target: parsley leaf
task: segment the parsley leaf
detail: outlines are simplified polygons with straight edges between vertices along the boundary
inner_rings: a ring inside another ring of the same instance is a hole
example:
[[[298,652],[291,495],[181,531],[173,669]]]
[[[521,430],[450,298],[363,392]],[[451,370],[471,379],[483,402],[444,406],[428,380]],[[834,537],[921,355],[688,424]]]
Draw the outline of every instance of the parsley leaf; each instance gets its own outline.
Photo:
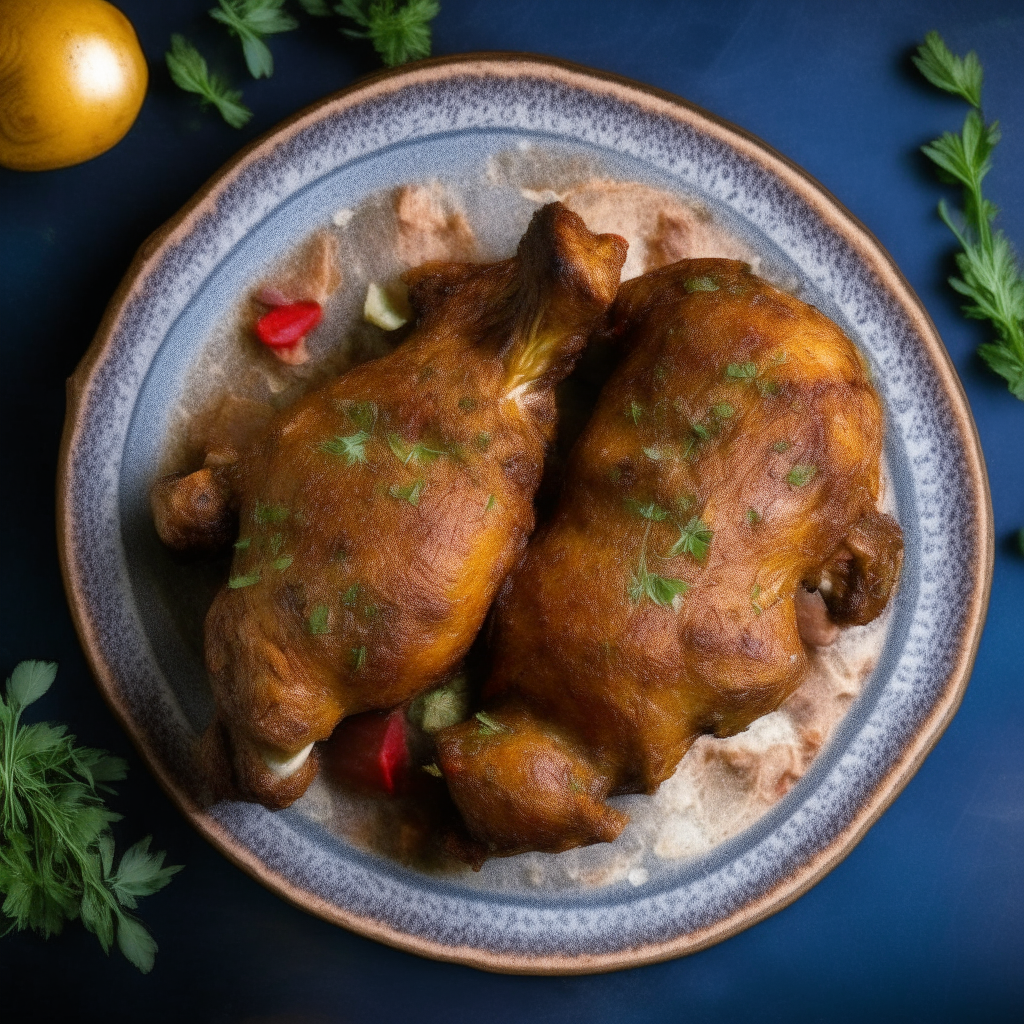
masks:
[[[298,27],[298,22],[282,10],[284,0],[218,0],[219,6],[208,11],[213,19],[225,25],[231,33],[241,40],[247,66],[253,78],[270,77],[274,70],[272,53],[263,41],[264,36],[290,31]]]
[[[98,791],[114,792],[106,783],[125,778],[125,763],[101,750],[79,746],[64,727],[43,723],[20,725],[21,712],[48,690],[56,675],[56,665],[40,662],[21,662],[7,681],[6,700],[0,698],[0,888],[3,916],[10,920],[6,931],[29,928],[46,937],[60,933],[66,921],[78,918],[108,952],[115,939],[125,956],[144,974],[152,968],[157,945],[141,923],[126,911],[136,909],[139,899],[164,887],[181,867],[164,865],[164,853],[149,853],[149,837],[127,850],[114,870],[115,843],[109,825],[120,817],[106,807]]]
[[[424,486],[424,479],[418,479],[411,484],[404,486],[394,485],[389,488],[389,493],[392,497],[405,500],[412,506],[418,506]]]
[[[727,365],[725,372],[725,376],[733,380],[744,381],[752,380],[757,377],[757,368],[755,363],[751,362],[746,362],[741,364],[733,363]]]
[[[336,436],[330,440],[323,442],[318,446],[320,451],[345,459],[346,465],[352,466],[358,463],[367,464],[367,458],[364,447],[371,436],[366,430],[360,430],[355,433],[345,436]]]
[[[976,54],[971,50],[963,60],[952,54],[937,31],[930,31],[915,56],[910,59],[926,79],[940,89],[960,96],[973,107],[980,108],[983,73]]]
[[[330,633],[329,622],[329,607],[325,604],[320,604],[315,606],[307,621],[308,630],[311,635],[318,636],[326,635]]]
[[[253,113],[241,102],[242,91],[231,89],[226,81],[218,75],[209,73],[206,61],[194,46],[178,33],[171,36],[171,50],[165,54],[165,61],[172,80],[182,90],[198,95],[202,106],[213,105],[230,126],[240,130],[251,118]]]
[[[359,672],[364,667],[367,655],[367,650],[365,646],[351,649],[350,654],[352,671]]]
[[[359,26],[361,30],[349,29],[342,30],[350,37],[369,39],[385,65],[392,67],[412,60],[428,57],[431,51],[430,23],[440,10],[438,0],[406,0],[405,4],[397,0],[342,0],[335,7],[336,12],[350,19]]]
[[[641,506],[634,502],[634,510],[648,520],[640,550],[637,568],[630,580],[628,592],[632,604],[639,604],[645,596],[661,607],[673,607],[676,598],[686,594],[690,588],[690,584],[683,580],[676,578],[664,577],[649,571],[647,561],[647,546],[653,522],[665,520],[669,514],[665,511],[652,503],[646,506]]]
[[[635,514],[647,520],[659,522],[663,521],[668,518],[670,512],[653,502],[641,503],[633,499],[628,498],[624,500],[624,505]]]
[[[940,179],[963,186],[963,211],[954,215],[943,198],[938,205],[938,213],[964,249],[955,257],[959,276],[948,279],[950,286],[969,300],[961,309],[967,318],[990,321],[997,338],[980,346],[977,352],[992,370],[1006,379],[1012,395],[1024,401],[1024,282],[1015,256],[1003,232],[991,228],[998,209],[981,194],[982,181],[991,167],[991,153],[1001,137],[997,122],[986,124],[981,113],[982,69],[973,51],[961,59],[950,52],[937,32],[929,32],[913,61],[930,83],[965,100],[970,106],[959,136],[946,131],[942,137],[922,147],[922,152],[938,167]]]
[[[407,443],[396,433],[390,433],[387,439],[390,449],[397,459],[404,465],[411,463],[426,464],[447,453],[444,448],[433,448],[422,442]]]
[[[495,735],[504,732],[511,731],[509,727],[495,720],[484,711],[479,711],[475,713],[474,717],[480,724],[479,733],[485,735]]]
[[[233,576],[229,578],[228,585],[229,589],[240,589],[248,587],[259,582],[261,577],[261,572],[257,569],[246,574]]]
[[[707,276],[700,277],[689,279],[684,282],[684,289],[689,293],[715,291],[720,289],[714,278]]]
[[[430,775],[439,778],[443,778],[443,773],[436,763],[429,763],[421,766],[423,771]]]
[[[787,475],[786,480],[789,485],[796,487],[803,487],[813,479],[817,473],[817,467],[813,465],[803,465],[799,464],[793,466]]]
[[[713,538],[713,532],[707,524],[697,516],[693,516],[685,526],[680,527],[680,536],[665,556],[669,558],[684,554],[688,554],[701,562],[706,556]]]
[[[631,400],[626,414],[628,419],[630,419],[634,425],[638,425],[644,414],[644,407],[634,400]]]
[[[253,517],[256,522],[262,525],[280,523],[287,519],[290,513],[286,506],[279,504],[263,503],[257,499],[253,513]]]

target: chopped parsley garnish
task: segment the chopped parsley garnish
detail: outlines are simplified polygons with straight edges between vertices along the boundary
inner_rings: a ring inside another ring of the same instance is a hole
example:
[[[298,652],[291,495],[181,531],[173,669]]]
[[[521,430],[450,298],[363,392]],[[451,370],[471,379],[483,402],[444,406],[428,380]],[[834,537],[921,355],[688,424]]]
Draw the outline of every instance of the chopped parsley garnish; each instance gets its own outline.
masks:
[[[459,400],[458,405],[459,409],[465,412],[471,412],[476,410],[478,406],[477,401],[471,397],[465,396]]]
[[[367,650],[365,646],[361,646],[356,648],[352,648],[350,652],[352,670],[357,673],[364,667],[367,655]]]
[[[788,440],[779,440],[772,447],[774,452],[782,453],[788,450],[792,446]]]
[[[697,516],[693,516],[685,526],[680,527],[680,533],[679,537],[665,557],[674,557],[684,553],[690,555],[701,562],[706,556],[713,538],[713,532],[707,524]]]
[[[314,636],[325,635],[330,632],[329,625],[329,607],[325,604],[318,604],[313,610],[309,617],[307,625],[309,633]]]
[[[787,475],[786,480],[789,485],[796,487],[803,487],[813,479],[817,473],[817,467],[813,465],[801,465],[799,464],[794,466]]]
[[[229,579],[228,586],[231,589],[241,589],[255,584],[259,582],[261,577],[260,571],[256,569],[247,574],[234,576]]]
[[[404,466],[410,463],[423,464],[431,462],[438,457],[448,453],[442,448],[433,448],[422,442],[417,442],[410,444],[406,443],[397,433],[390,433],[387,438],[388,444],[393,454]]]
[[[251,538],[240,538],[234,545],[235,550],[243,551],[248,549],[251,543]]]
[[[627,418],[631,420],[634,425],[638,425],[644,414],[644,407],[634,400],[631,400],[629,407],[626,413]]]
[[[489,447],[492,439],[490,433],[486,432],[481,432],[477,434],[474,442],[477,449],[482,452],[486,451]]]
[[[293,556],[289,555],[286,555],[276,559],[273,563],[274,568],[279,571],[283,571],[289,567],[293,562]]]
[[[669,512],[653,503],[642,505],[627,500],[627,505],[648,521],[641,546],[636,572],[631,578],[628,589],[629,597],[633,604],[639,604],[645,596],[661,607],[672,607],[676,598],[685,594],[690,588],[690,584],[680,579],[661,576],[649,571],[647,561],[647,546],[653,522],[662,521],[668,517]]]
[[[504,732],[511,731],[508,727],[496,721],[484,711],[478,711],[474,716],[476,720],[480,723],[479,733],[485,735],[493,735]]]
[[[702,277],[691,278],[684,282],[684,288],[688,293],[718,291],[719,287],[716,281],[712,278],[708,276],[700,276]]]
[[[764,611],[759,602],[760,597],[762,592],[761,587],[755,583],[751,590],[750,597],[750,602],[753,609],[758,616]]]
[[[370,401],[354,402],[347,409],[347,413],[352,422],[364,432],[371,432],[376,421],[377,415],[377,405]]]
[[[488,512],[494,507],[496,503],[494,494],[493,493],[488,496],[488,498],[484,508],[484,512]]]
[[[320,451],[344,459],[348,466],[367,462],[365,446],[371,436],[366,430],[361,430],[348,436],[337,436],[327,441],[323,442],[318,446]]]
[[[428,774],[437,778],[443,778],[443,773],[436,763],[429,763],[421,766],[422,770]]]
[[[746,362],[741,364],[735,363],[728,364],[725,371],[725,375],[730,379],[738,381],[747,381],[754,380],[757,376],[757,368],[755,363],[751,362]]]
[[[649,447],[644,447],[642,450],[647,457],[653,461],[657,461],[662,460],[665,456],[663,450],[653,446]]]
[[[389,488],[389,494],[396,499],[401,499],[406,501],[413,506],[418,506],[425,483],[423,479],[418,479],[411,484],[404,486],[394,485]]]
[[[735,411],[734,407],[729,402],[722,402],[713,406],[711,411],[714,416],[719,419],[726,419],[730,418],[734,415]]]
[[[257,500],[254,508],[253,517],[256,522],[262,525],[280,523],[287,519],[290,513],[286,506],[279,504],[264,503]]]
[[[625,506],[635,514],[647,520],[661,522],[669,517],[669,512],[665,509],[653,502],[643,503],[637,501],[634,499],[628,498],[624,500]]]
[[[750,506],[747,510],[744,516],[745,522],[752,527],[761,521],[761,515],[757,510]]]
[[[342,603],[348,607],[354,607],[358,601],[359,589],[359,583],[353,583],[342,597]]]

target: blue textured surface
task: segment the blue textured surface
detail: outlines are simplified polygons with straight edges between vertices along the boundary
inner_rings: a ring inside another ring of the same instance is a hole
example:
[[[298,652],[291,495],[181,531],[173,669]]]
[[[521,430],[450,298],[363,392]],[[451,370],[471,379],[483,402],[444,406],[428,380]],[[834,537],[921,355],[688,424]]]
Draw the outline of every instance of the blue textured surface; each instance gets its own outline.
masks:
[[[147,832],[189,869],[142,909],[161,947],[154,974],[144,979],[116,956],[109,961],[77,926],[50,945],[23,935],[0,941],[4,1019],[108,1019],[228,1021],[496,1020],[620,1021],[785,1019],[789,1021],[1017,1019],[1024,1008],[1024,672],[1021,668],[1024,564],[1010,540],[1024,521],[1024,409],[972,354],[985,329],[964,321],[943,281],[953,246],[932,210],[941,191],[915,147],[962,120],[963,106],[920,84],[906,57],[928,28],[939,28],[954,50],[977,49],[986,69],[985,108],[1005,129],[986,192],[1005,209],[1000,222],[1020,249],[1024,244],[1020,167],[1024,164],[1024,12],[1020,3],[760,3],[744,0],[716,4],[446,1],[435,32],[437,53],[503,48],[549,53],[627,75],[680,94],[765,139],[816,177],[881,239],[920,295],[949,347],[975,413],[991,477],[998,552],[991,608],[972,682],[959,715],[911,784],[845,862],[790,908],[728,942],[684,960],[602,977],[569,979],[501,978],[417,959],[351,935],[288,907],[214,853],[181,819],[140,766],[91,682],[64,603],[53,543],[52,483],[63,408],[62,382],[80,358],[134,249],[240,145],[294,110],[373,68],[373,57],[320,23],[275,42],[277,76],[246,88],[257,117],[242,134],[198,113],[172,89],[156,62],[172,29],[191,32],[243,79],[232,44],[203,26],[205,2],[123,3],[155,67],[149,99],[133,132],[115,150],[81,167],[31,176],[0,172],[0,339],[4,353],[5,483],[0,663],[5,673],[21,657],[58,658],[62,673],[39,713],[67,721],[83,740],[129,756],[135,768],[116,805],[128,818],[118,835],[128,842]]]

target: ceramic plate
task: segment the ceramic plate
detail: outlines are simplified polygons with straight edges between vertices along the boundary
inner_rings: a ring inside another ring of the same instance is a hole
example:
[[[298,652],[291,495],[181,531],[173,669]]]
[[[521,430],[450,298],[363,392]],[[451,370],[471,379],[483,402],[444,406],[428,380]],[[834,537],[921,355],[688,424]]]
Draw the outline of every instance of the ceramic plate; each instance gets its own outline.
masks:
[[[677,98],[618,78],[546,59],[513,54],[436,60],[367,80],[303,112],[242,153],[142,248],[106,315],[96,339],[71,381],[58,491],[62,562],[71,608],[101,688],[158,779],[190,820],[226,855],[276,892],[313,913],[384,942],[428,956],[506,972],[575,973],[636,965],[686,953],[719,941],[787,904],[841,860],[904,785],[956,711],[969,675],[986,608],[993,550],[991,509],[982,455],[965,397],[937,333],[917,298],[876,240],[816,182],[761,142]],[[423,873],[350,845],[295,808],[275,814],[252,804],[223,803],[204,809],[195,800],[190,750],[211,709],[198,635],[204,603],[154,537],[146,496],[189,372],[240,295],[267,266],[336,211],[388,187],[414,181],[479,182],[495,154],[531,149],[600,168],[607,177],[639,181],[698,201],[847,331],[867,356],[888,412],[887,458],[907,555],[881,658],[850,711],[799,783],[754,825],[705,854],[600,887],[573,886],[542,890],[488,883],[489,876]]]

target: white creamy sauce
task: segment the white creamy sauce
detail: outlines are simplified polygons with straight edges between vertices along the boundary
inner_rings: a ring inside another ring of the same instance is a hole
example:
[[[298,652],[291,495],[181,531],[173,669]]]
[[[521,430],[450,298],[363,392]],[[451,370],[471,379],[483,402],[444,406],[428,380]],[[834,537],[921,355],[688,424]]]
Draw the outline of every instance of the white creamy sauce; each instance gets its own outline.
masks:
[[[682,258],[716,256],[744,260],[779,286],[795,292],[799,282],[777,278],[745,241],[728,232],[701,203],[633,182],[614,181],[583,160],[524,145],[492,157],[482,183],[487,219],[468,216],[458,191],[431,180],[369,197],[355,207],[325,212],[322,234],[335,249],[340,280],[336,282],[320,267],[324,321],[309,339],[310,361],[299,368],[280,364],[253,339],[254,299],[260,288],[286,286],[311,265],[308,251],[268,270],[239,301],[235,318],[220,326],[193,371],[165,451],[166,470],[192,468],[203,460],[211,413],[225,397],[282,408],[323,380],[390,350],[394,341],[381,329],[363,321],[362,309],[370,282],[391,290],[404,270],[428,259],[489,260],[511,256],[532,210],[557,198],[581,215],[591,231],[620,233],[630,244],[624,280]],[[882,651],[891,618],[892,601],[884,614],[868,626],[845,629],[832,647],[812,651],[808,679],[777,711],[756,721],[744,733],[728,738],[700,737],[655,795],[613,798],[613,803],[630,814],[630,822],[617,841],[555,855],[537,853],[488,861],[478,874],[453,861],[438,868],[472,886],[494,890],[534,887],[552,891],[625,883],[641,889],[665,866],[698,857],[753,824],[795,785],[827,742],[868,679]],[[388,802],[340,792],[320,776],[294,807],[360,847],[401,855],[400,824]],[[883,467],[882,510],[896,512],[887,470]],[[496,243],[493,223],[503,224],[508,236]],[[294,766],[281,764],[274,769],[286,775]]]

